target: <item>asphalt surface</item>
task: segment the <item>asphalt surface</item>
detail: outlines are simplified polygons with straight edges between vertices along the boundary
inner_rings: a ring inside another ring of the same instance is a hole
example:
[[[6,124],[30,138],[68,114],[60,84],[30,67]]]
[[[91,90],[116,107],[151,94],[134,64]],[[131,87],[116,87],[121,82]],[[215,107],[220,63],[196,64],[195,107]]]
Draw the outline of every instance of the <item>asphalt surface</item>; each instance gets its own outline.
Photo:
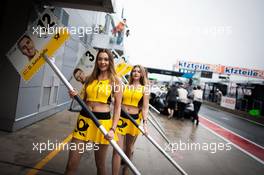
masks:
[[[197,126],[189,120],[180,120],[172,119],[168,120],[167,116],[155,114],[156,118],[165,131],[166,135],[170,141],[170,149],[166,142],[149,122],[149,132],[151,136],[188,174],[193,175],[199,174],[230,175],[250,175],[263,174],[264,170],[264,165],[235,147],[224,139],[219,137],[203,126],[202,122]],[[47,119],[43,120],[28,127],[13,133],[0,132],[0,165],[1,175],[27,174],[31,171],[31,175],[36,174],[46,175],[63,174],[68,160],[68,150],[62,150],[51,156],[52,150],[46,150],[41,153],[33,148],[33,143],[37,143],[50,141],[57,142],[61,142],[70,135],[76,123],[77,114],[66,111],[63,111],[54,115]],[[132,161],[138,169],[144,175],[164,175],[181,174],[145,137],[141,135],[136,142],[134,155]],[[231,117],[227,114],[209,109],[204,106],[201,110],[201,114],[214,121],[229,127],[228,129],[245,133],[246,138],[258,140],[258,143],[263,143],[263,136],[256,135],[252,136],[253,134],[263,130],[258,126],[243,120]],[[89,150],[84,153],[81,159],[77,174],[92,174],[96,174],[95,164],[93,151]],[[112,148],[109,146],[107,161],[107,168],[108,174],[111,174],[111,164]],[[247,133],[248,130],[255,132]],[[228,121],[234,122],[232,125]],[[218,148],[220,144],[222,149]],[[32,170],[36,170],[33,174]]]
[[[264,147],[264,126],[251,122],[233,114],[228,113],[223,111],[221,111],[215,108],[203,105],[201,108],[200,113],[202,116],[232,131],[239,135]]]

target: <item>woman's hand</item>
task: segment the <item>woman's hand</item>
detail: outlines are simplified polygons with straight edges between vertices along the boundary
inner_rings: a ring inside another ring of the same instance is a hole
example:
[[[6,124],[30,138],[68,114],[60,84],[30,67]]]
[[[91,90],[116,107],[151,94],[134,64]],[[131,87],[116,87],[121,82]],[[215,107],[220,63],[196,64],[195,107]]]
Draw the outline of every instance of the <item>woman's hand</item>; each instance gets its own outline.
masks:
[[[105,139],[107,139],[109,141],[115,138],[114,137],[115,134],[113,129],[110,129],[106,136],[105,135]]]
[[[148,129],[147,122],[144,122],[143,124],[144,134],[147,135],[148,135]]]
[[[71,90],[73,91],[69,90],[68,92],[70,97],[72,98],[77,95],[78,95],[78,93],[76,89]]]

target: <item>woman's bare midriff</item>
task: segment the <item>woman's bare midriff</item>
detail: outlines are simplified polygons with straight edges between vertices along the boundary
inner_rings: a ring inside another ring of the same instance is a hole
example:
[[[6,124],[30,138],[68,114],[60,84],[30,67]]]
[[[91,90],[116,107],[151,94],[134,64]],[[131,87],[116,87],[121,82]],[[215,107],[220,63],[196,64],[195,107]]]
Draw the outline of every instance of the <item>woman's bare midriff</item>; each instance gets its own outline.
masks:
[[[94,102],[88,101],[86,103],[90,110],[94,112],[109,112],[110,110],[110,105],[108,104],[98,102]]]
[[[127,112],[130,114],[138,114],[139,112],[139,108],[134,106],[126,105],[122,104],[122,105],[126,111]]]

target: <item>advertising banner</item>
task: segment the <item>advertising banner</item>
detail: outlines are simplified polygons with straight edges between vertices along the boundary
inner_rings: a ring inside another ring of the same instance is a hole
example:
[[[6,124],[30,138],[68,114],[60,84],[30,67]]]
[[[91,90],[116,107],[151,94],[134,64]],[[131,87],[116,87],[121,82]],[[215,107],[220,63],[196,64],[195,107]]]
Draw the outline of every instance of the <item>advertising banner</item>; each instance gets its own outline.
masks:
[[[69,37],[69,32],[63,27],[58,27],[58,22],[56,18],[53,13],[49,10],[45,10],[27,31],[20,37],[16,43],[10,50],[7,54],[7,56],[13,65],[21,76],[25,81],[29,81],[40,69],[45,63],[43,56],[44,54],[50,58],[61,46]]]

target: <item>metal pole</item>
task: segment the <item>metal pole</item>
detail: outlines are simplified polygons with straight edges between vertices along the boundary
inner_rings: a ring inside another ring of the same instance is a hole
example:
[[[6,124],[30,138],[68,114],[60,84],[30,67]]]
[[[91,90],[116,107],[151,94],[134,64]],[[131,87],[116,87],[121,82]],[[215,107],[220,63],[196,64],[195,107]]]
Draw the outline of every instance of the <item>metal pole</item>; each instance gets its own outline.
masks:
[[[80,97],[81,96],[75,95],[74,98],[80,105],[85,112],[86,114],[90,116],[92,120],[99,129],[103,134],[105,136],[106,136],[108,132],[107,131],[104,127],[105,126],[101,125],[97,118],[95,116],[89,109],[85,103]],[[125,161],[133,172],[134,174],[139,175],[141,174],[137,169],[132,163],[128,157],[127,157],[123,151],[113,139],[109,141],[112,146]],[[65,85],[68,89],[68,90],[73,91],[73,87],[72,86],[67,80],[61,72],[53,62],[45,55],[43,55],[43,56],[46,61],[50,66],[56,74]]]
[[[164,134],[165,132],[163,128],[157,120],[153,114],[149,111],[150,116],[151,116],[158,126],[162,131]]]
[[[154,107],[150,104],[149,105],[153,110],[159,114],[161,113]]]
[[[127,117],[143,134],[157,149],[166,157],[179,172],[183,175],[187,175],[187,173],[180,167],[181,166],[177,164],[162,148],[149,134],[145,134],[144,129],[140,126],[139,125],[124,109],[121,109],[124,115],[126,115],[126,119]]]
[[[164,133],[163,133],[161,129],[156,126],[154,122],[151,118],[148,118],[150,122],[154,127],[154,128],[158,129],[157,130],[166,141],[169,145],[171,143]]]

